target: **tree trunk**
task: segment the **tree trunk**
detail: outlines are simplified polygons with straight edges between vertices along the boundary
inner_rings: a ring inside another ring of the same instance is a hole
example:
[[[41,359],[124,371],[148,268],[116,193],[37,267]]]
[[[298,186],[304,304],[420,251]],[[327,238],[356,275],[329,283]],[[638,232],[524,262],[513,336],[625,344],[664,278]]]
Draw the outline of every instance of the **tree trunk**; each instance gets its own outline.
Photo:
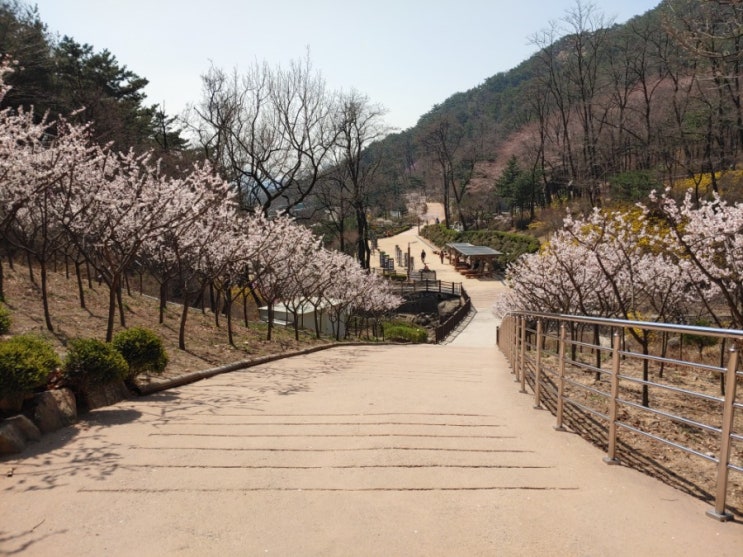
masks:
[[[119,275],[114,275],[109,286],[109,303],[106,336],[106,342],[112,342],[114,324],[116,308],[116,299],[119,286]]]
[[[27,268],[28,266],[29,276],[30,282],[35,285],[37,284],[33,270],[33,266],[30,252],[27,251],[26,254]]]
[[[723,338],[721,344],[719,367],[724,369],[726,366],[725,358],[726,350],[726,343],[727,339]],[[720,392],[722,397],[726,396],[725,395],[725,387],[726,373],[719,373],[720,381]]]
[[[215,299],[215,306],[213,311],[215,326],[219,328],[220,326],[220,321],[219,317],[222,307],[222,294],[221,290],[216,290]]]
[[[79,261],[75,260],[75,268],[79,299],[81,308],[86,309],[84,289],[83,284],[82,273],[82,269]]]
[[[649,388],[647,384],[649,377],[649,360],[646,358],[643,359],[643,374],[642,397],[642,407],[649,407]],[[649,355],[649,338],[647,338],[647,332],[644,332],[644,336],[642,344],[643,352],[645,356]]]
[[[48,330],[53,332],[54,330],[51,320],[49,309],[48,296],[47,273],[46,262],[43,257],[40,263],[41,289],[43,310],[44,312],[45,323]]]
[[[234,342],[232,326],[232,296],[231,287],[228,283],[225,289],[224,299],[225,301],[224,306],[226,313],[227,324],[228,340],[230,346],[235,346]]]
[[[355,212],[358,232],[357,251],[357,258],[362,268],[369,269],[370,265],[370,256],[371,252],[369,247],[368,236],[368,224],[366,218],[366,214],[363,207],[358,204],[355,208]]]
[[[185,288],[183,294],[182,306],[182,310],[179,328],[179,338],[178,345],[180,350],[186,350],[185,337],[185,330],[188,313],[188,305],[189,301],[188,292]]]
[[[166,308],[167,300],[167,281],[160,282],[159,295],[159,324],[164,324],[164,316]]]
[[[123,289],[122,281],[120,280],[116,290],[117,306],[118,304],[120,323],[121,327],[126,327],[125,313],[124,308],[122,291]]]
[[[124,271],[123,275],[124,277],[124,282],[128,296],[131,297],[131,292],[128,272]]]

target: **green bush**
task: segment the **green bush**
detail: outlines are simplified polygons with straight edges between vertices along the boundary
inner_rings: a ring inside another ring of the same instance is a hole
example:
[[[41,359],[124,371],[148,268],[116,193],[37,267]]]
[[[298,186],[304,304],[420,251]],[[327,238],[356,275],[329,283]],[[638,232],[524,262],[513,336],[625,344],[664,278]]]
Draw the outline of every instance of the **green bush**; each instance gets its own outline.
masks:
[[[16,395],[31,391],[45,384],[50,373],[60,365],[60,360],[50,343],[44,339],[33,335],[18,335],[0,343],[0,398],[10,395]]]
[[[161,340],[153,331],[138,327],[133,327],[115,334],[113,341],[113,345],[122,355],[129,365],[129,380],[142,373],[147,372],[161,373],[165,368],[168,362],[168,357]]]
[[[688,334],[683,334],[682,337],[683,341],[694,345],[698,350],[700,358],[701,358],[705,347],[715,346],[719,342],[719,338],[712,336],[699,335],[690,333]],[[698,319],[692,324],[698,326],[709,327],[713,325],[710,321],[703,319]]]
[[[428,339],[428,335],[426,330],[421,328],[410,325],[397,323],[389,323],[384,326],[384,334],[385,340],[418,343],[426,343]]]
[[[81,338],[71,340],[68,345],[68,351],[63,368],[63,379],[77,389],[82,389],[97,385],[103,385],[125,379],[129,372],[129,366],[124,358],[111,344],[95,339],[88,339]]]
[[[5,334],[9,331],[11,324],[10,312],[4,305],[0,303],[0,334]]]

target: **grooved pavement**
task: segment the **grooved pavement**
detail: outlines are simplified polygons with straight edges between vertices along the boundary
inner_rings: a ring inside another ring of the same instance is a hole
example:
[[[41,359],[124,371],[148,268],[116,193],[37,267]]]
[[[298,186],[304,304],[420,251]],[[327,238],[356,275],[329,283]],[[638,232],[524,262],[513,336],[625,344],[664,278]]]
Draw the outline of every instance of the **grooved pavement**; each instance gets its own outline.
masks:
[[[566,555],[741,555],[743,531],[739,523],[720,524],[703,515],[708,505],[624,467],[604,465],[602,453],[576,436],[554,431],[552,415],[531,409],[531,397],[520,395],[503,357],[494,346],[495,323],[487,308],[495,283],[473,281],[465,284],[479,310],[466,328],[445,345],[345,347],[273,362],[98,410],[77,425],[48,436],[20,458],[0,460],[0,554],[47,555]]]

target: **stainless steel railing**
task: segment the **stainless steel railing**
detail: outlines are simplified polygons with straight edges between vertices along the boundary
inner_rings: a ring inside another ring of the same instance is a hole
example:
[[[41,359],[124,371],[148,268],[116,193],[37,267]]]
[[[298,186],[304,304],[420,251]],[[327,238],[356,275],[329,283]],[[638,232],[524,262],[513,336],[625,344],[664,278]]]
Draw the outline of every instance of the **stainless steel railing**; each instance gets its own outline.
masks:
[[[743,402],[739,394],[743,380],[739,362],[739,351],[743,338],[743,331],[727,329],[528,312],[506,315],[498,330],[498,344],[508,359],[522,392],[532,389],[536,408],[546,408],[554,413],[558,430],[568,428],[585,436],[606,450],[605,461],[611,464],[621,462],[638,467],[698,496],[715,502],[707,515],[722,521],[732,520],[734,511],[743,512]],[[669,458],[668,450],[694,460],[694,464],[687,466],[686,459]]]

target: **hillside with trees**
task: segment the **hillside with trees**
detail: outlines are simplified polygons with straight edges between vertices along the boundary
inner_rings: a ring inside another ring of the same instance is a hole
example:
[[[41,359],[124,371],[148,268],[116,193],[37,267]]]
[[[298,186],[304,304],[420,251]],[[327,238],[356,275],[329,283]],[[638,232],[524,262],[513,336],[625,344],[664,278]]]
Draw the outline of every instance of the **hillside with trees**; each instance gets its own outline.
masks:
[[[156,105],[147,105],[144,89],[148,81],[119,62],[114,54],[107,50],[96,50],[93,45],[79,43],[70,36],[55,37],[42,21],[37,9],[19,0],[3,0],[0,4],[0,53],[16,70],[5,78],[10,88],[2,102],[1,108],[33,110],[37,122],[46,114],[51,121],[61,116],[73,123],[90,125],[93,139],[101,144],[111,143],[115,149],[123,151],[132,148],[140,152],[153,148],[162,156],[171,151],[182,150],[187,146],[173,115],[168,115]]]
[[[402,302],[381,275],[370,273],[349,255],[325,247],[312,230],[275,208],[245,201],[250,175],[247,164],[227,167],[228,158],[214,157],[210,142],[187,147],[171,118],[144,104],[145,80],[118,63],[113,55],[67,38],[51,39],[35,11],[13,1],[0,4],[0,44],[6,56],[0,66],[0,298],[0,335],[22,336],[29,332],[67,350],[75,344],[69,333],[95,334],[110,343],[136,313],[137,324],[155,328],[184,354],[194,344],[204,347],[205,327],[192,327],[196,310],[213,315],[216,330],[224,331],[226,344],[237,353],[252,350],[236,338],[238,329],[254,343],[253,328],[262,331],[268,343],[275,337],[275,306],[283,301],[295,317],[289,322],[295,341],[316,342],[301,333],[297,315],[312,307],[315,323],[306,324],[318,341],[323,335],[339,341],[353,334],[384,335],[380,321]],[[357,137],[366,138],[377,128],[360,128],[366,105],[362,98],[346,97],[340,126],[323,130],[309,118],[295,128],[261,121],[261,131],[278,139],[266,147],[277,157],[262,159],[253,168],[278,174],[260,174],[254,185],[267,186],[270,176],[276,177],[271,200],[284,199],[308,186],[305,161],[296,165],[297,178],[291,178],[293,149],[317,163],[345,153],[360,158]],[[280,97],[275,87],[272,108],[296,111],[296,97]],[[346,168],[361,189],[365,178],[352,164]],[[17,387],[3,382],[9,374],[0,376],[0,399]],[[249,320],[256,322],[259,307],[266,310],[265,325],[249,327]],[[285,73],[275,83],[289,84],[303,72],[297,67],[298,74]],[[332,323],[332,331],[320,328],[320,317]],[[328,144],[319,142],[328,133],[336,140]],[[318,104],[322,122],[322,114],[330,105]],[[44,384],[39,378],[29,388]],[[242,326],[233,322],[240,314]]]
[[[388,137],[384,143],[391,156],[385,163],[400,183],[423,190],[429,197],[443,200],[448,205],[447,221],[459,221],[466,227],[481,227],[499,213],[511,213],[514,217],[499,225],[525,228],[539,218],[549,218],[551,208],[569,206],[582,209],[643,200],[651,190],[671,186],[681,193],[691,186],[697,201],[716,192],[733,201],[743,197],[738,170],[743,135],[740,74],[743,9],[740,4],[722,1],[665,0],[656,8],[621,25],[614,25],[590,4],[577,1],[561,20],[531,37],[537,53],[512,70],[491,77],[468,92],[457,93],[424,115],[414,128]]]

